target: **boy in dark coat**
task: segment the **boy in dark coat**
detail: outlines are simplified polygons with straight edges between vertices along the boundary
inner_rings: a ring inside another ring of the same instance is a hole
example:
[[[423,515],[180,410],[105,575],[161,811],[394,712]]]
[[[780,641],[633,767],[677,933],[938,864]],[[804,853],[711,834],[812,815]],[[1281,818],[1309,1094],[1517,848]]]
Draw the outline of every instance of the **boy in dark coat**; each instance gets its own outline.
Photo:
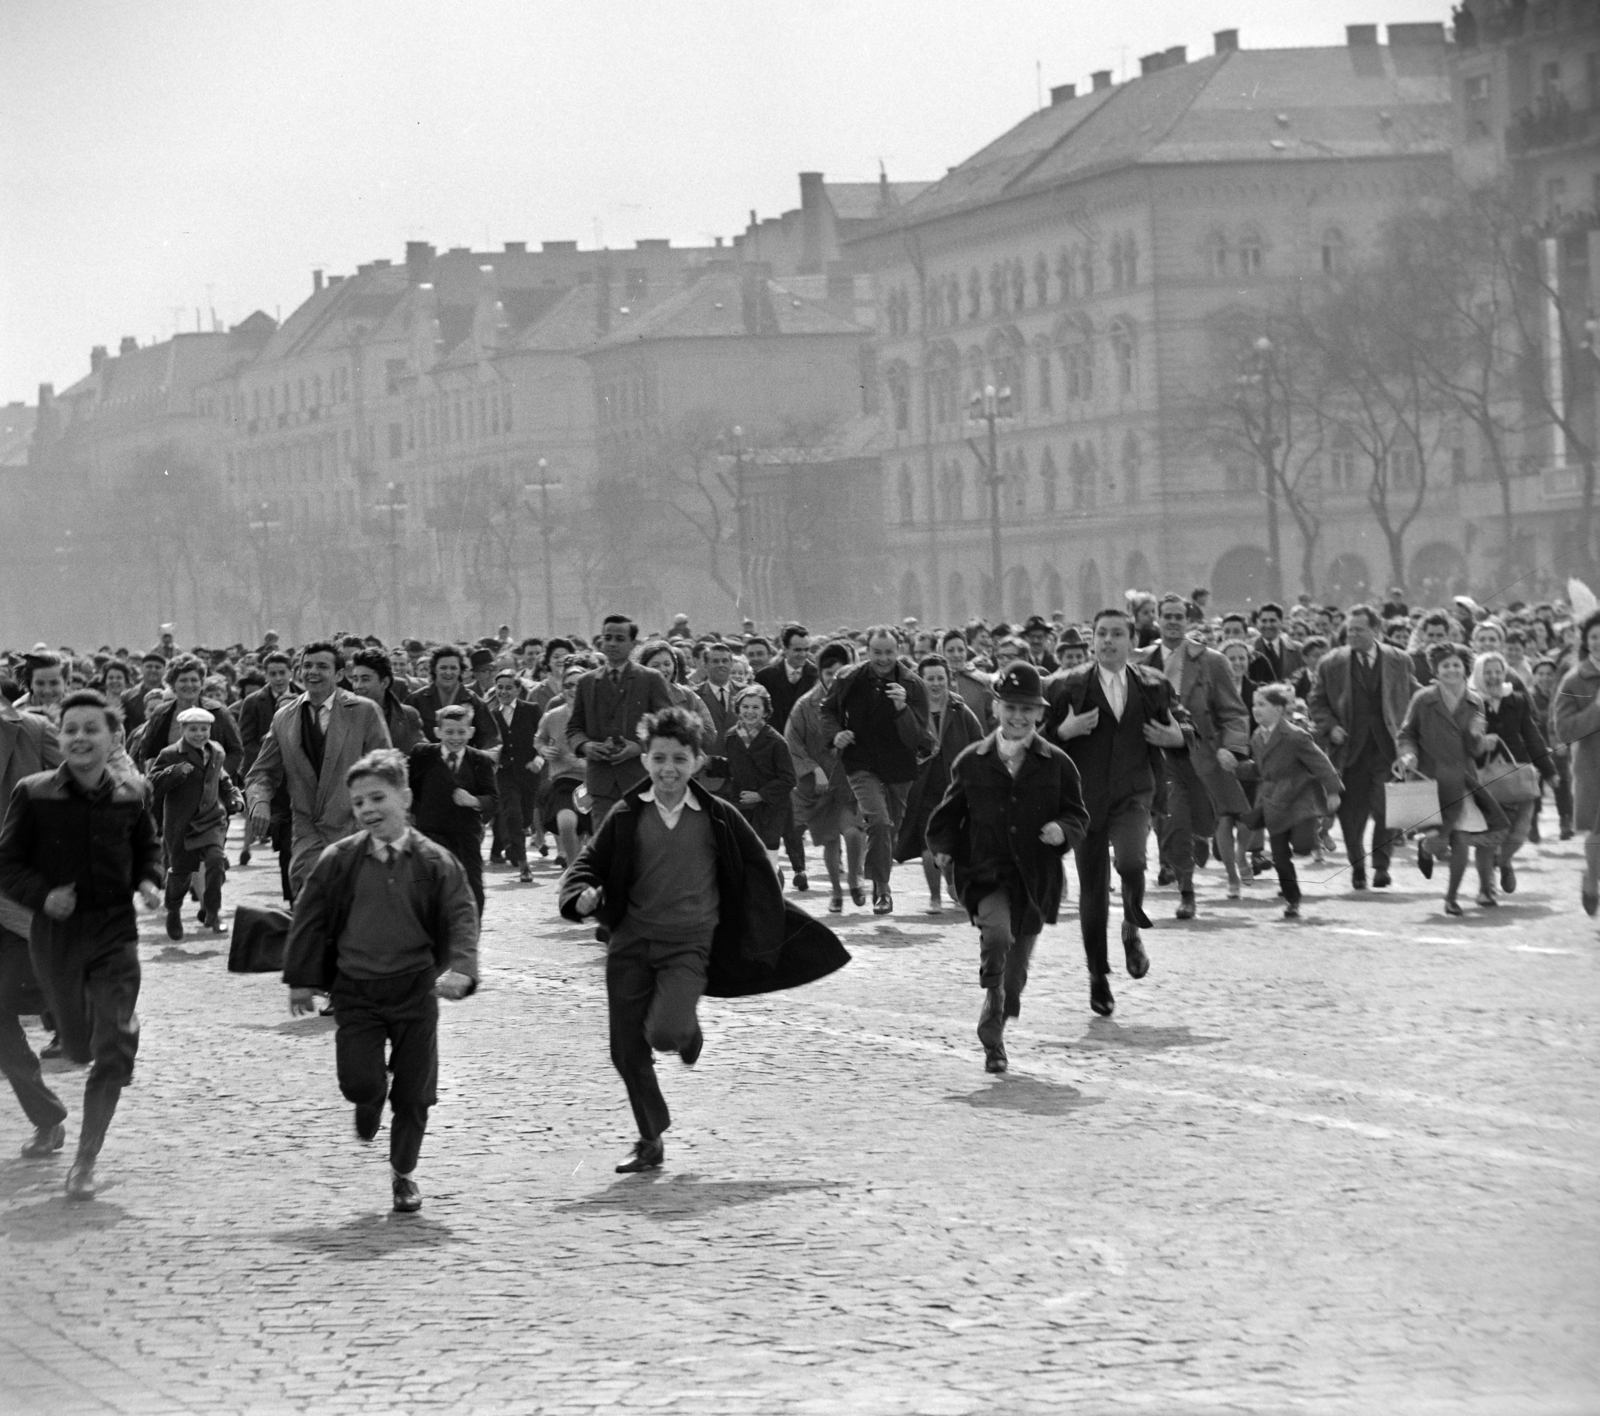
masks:
[[[469,745],[474,731],[473,710],[462,703],[439,708],[435,725],[441,741],[419,743],[409,755],[410,790],[414,801],[415,824],[422,833],[454,854],[464,869],[481,918],[485,900],[482,879],[482,841],[485,819],[493,820],[498,801],[495,763],[488,752]]]
[[[220,934],[220,903],[227,867],[224,846],[229,815],[243,810],[242,798],[224,768],[224,749],[210,737],[215,716],[207,709],[193,706],[177,715],[181,738],[157,754],[150,775],[154,808],[162,823],[163,846],[168,865],[165,893],[167,935],[175,941],[183,936],[181,908],[195,870],[205,868],[201,922]]]
[[[704,1042],[696,1012],[701,993],[732,997],[806,983],[839,967],[849,958],[832,933],[804,912],[784,905],[776,874],[760,839],[738,810],[692,780],[705,763],[705,721],[696,714],[674,707],[643,718],[639,733],[647,779],[626,792],[566,875],[561,886],[561,913],[577,923],[594,916],[609,930],[606,976],[612,1061],[625,1082],[640,1138],[617,1172],[634,1173],[660,1168],[670,1115],[655,1074],[652,1051],[676,1051],[687,1066],[697,1062]]]
[[[312,1012],[316,993],[327,994],[337,1021],[336,1056],[340,1092],[355,1105],[355,1128],[359,1139],[370,1142],[380,1125],[385,1098],[390,1102],[393,1208],[405,1214],[419,1210],[423,1200],[413,1177],[437,1083],[437,997],[458,1000],[476,989],[478,917],[464,871],[453,855],[410,828],[405,817],[411,802],[407,759],[395,749],[378,749],[357,760],[345,777],[359,831],[325,848],[297,898],[285,952],[284,982],[290,986],[290,1014]]]
[[[1046,705],[1037,668],[1014,662],[996,682],[1000,728],[963,751],[953,764],[949,787],[929,822],[926,838],[941,868],[953,868],[957,892],[980,932],[980,983],[986,994],[977,1029],[988,1072],[1004,1072],[1009,1064],[1002,1039],[1006,1019],[1018,1016],[1032,951],[1044,923],[1055,924],[1064,885],[1062,857],[1083,839],[1088,823],[1077,770],[1068,756],[1037,733]]]

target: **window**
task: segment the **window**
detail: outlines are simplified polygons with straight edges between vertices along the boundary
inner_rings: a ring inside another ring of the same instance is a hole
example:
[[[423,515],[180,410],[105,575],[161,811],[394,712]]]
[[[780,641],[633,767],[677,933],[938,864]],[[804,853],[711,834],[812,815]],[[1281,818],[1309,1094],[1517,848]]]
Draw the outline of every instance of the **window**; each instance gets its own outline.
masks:
[[[1112,242],[1109,259],[1109,267],[1112,290],[1119,290],[1123,288],[1124,282],[1123,255],[1123,245],[1120,237]]]
[[[388,427],[388,436],[389,456],[391,460],[398,460],[402,454],[402,425],[398,422],[389,422]]]
[[[1134,239],[1131,235],[1125,238],[1123,252],[1124,274],[1127,287],[1132,288],[1138,284],[1138,251]]]
[[[1046,448],[1042,456],[1039,471],[1041,486],[1043,509],[1047,514],[1056,512],[1058,508],[1058,472],[1050,449]]]
[[[890,399],[893,410],[894,426],[897,431],[907,431],[910,423],[910,393],[907,375],[903,367],[897,367],[890,371],[888,378]]]
[[[1254,233],[1247,233],[1241,241],[1239,249],[1239,265],[1241,274],[1247,277],[1259,275],[1262,269],[1262,247],[1260,237]]]
[[[1394,489],[1414,489],[1419,481],[1420,465],[1418,455],[1415,449],[1396,449],[1389,454],[1388,460],[1389,484]]]
[[[1226,240],[1219,232],[1209,238],[1207,246],[1207,257],[1209,270],[1212,275],[1219,278],[1227,276],[1228,250]]]
[[[1056,269],[1059,297],[1062,301],[1069,301],[1075,296],[1074,263],[1068,252],[1062,249],[1057,258]]]
[[[1074,509],[1083,514],[1094,508],[1097,498],[1097,458],[1093,444],[1083,444],[1074,447],[1071,460],[1071,469]]]
[[[968,314],[969,319],[977,319],[981,317],[982,303],[982,282],[977,269],[973,268],[969,272],[967,284]]]
[[[1336,447],[1328,456],[1328,485],[1330,490],[1338,492],[1350,492],[1357,489],[1358,481],[1358,471],[1356,451],[1350,447]]]
[[[1006,480],[1006,489],[1009,494],[1009,510],[1019,520],[1025,518],[1027,511],[1027,481],[1028,471],[1025,455],[1019,450],[1014,457],[1009,475]]]
[[[1125,322],[1119,321],[1112,327],[1111,340],[1114,361],[1116,369],[1118,394],[1130,395],[1134,392],[1136,379],[1135,348],[1132,330]]]
[[[1131,503],[1140,500],[1141,494],[1142,454],[1138,437],[1131,431],[1125,435],[1121,458],[1125,500]]]
[[[1343,233],[1337,228],[1331,228],[1323,234],[1321,245],[1321,268],[1324,275],[1335,276],[1344,273],[1345,263],[1345,245]]]
[[[949,324],[954,325],[959,323],[961,315],[961,291],[959,278],[953,275],[948,278],[945,294]]]
[[[1012,307],[1014,311],[1021,312],[1026,308],[1027,276],[1023,262],[1019,259],[1012,261],[1010,272]]]
[[[991,268],[989,279],[990,309],[993,316],[999,316],[1005,312],[1006,284],[1006,275],[1000,264],[996,262]]]
[[[406,371],[406,359],[386,359],[385,366],[386,392],[392,395],[398,391],[400,381],[404,378]]]
[[[1086,297],[1092,296],[1095,292],[1095,270],[1092,250],[1086,246],[1081,253],[1079,264],[1079,271],[1082,294]]]
[[[946,465],[940,479],[941,507],[943,518],[947,521],[958,521],[964,518],[964,479],[959,464],[953,462]]]
[[[1034,263],[1033,274],[1036,296],[1036,304],[1041,307],[1049,304],[1049,270],[1047,262],[1043,254],[1037,255]]]
[[[1046,348],[1039,350],[1037,356],[1039,399],[1039,408],[1043,411],[1050,411],[1053,407],[1053,369],[1050,351]]]
[[[914,487],[911,472],[907,466],[902,465],[899,472],[898,483],[899,518],[902,525],[911,525],[914,521]]]
[[[321,407],[323,401],[322,392],[322,381],[320,375],[313,375],[311,379],[312,401],[313,406]]]

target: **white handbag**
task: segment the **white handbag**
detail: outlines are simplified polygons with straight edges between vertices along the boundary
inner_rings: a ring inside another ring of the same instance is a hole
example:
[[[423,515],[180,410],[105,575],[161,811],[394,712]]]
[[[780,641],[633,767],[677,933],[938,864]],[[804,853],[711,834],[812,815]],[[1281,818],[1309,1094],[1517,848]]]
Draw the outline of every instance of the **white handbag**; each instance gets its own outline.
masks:
[[[1385,784],[1385,824],[1387,829],[1405,834],[1420,831],[1442,831],[1444,827],[1438,784],[1431,779],[1415,776],[1402,781],[1390,781]],[[1468,795],[1464,799],[1453,829],[1469,833],[1483,832],[1490,829],[1475,801]]]

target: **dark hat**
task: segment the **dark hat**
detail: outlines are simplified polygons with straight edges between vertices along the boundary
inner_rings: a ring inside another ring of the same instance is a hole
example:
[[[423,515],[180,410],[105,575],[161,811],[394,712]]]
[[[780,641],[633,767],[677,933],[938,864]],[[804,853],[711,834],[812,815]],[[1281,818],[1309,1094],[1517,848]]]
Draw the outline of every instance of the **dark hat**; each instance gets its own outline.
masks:
[[[1074,626],[1069,626],[1057,637],[1057,649],[1074,648],[1084,648],[1088,647],[1078,628]]]
[[[415,655],[423,653],[425,648],[424,644],[421,640],[414,638],[409,638],[404,641],[403,646],[406,652]]]
[[[469,661],[471,669],[475,671],[488,668],[494,663],[495,657],[494,653],[487,649],[480,648],[472,650]]]
[[[1038,614],[1034,614],[1027,618],[1022,631],[1024,635],[1032,633],[1036,631],[1044,633],[1052,633],[1054,629],[1050,622]]]
[[[1033,665],[1018,661],[1009,665],[996,681],[994,691],[999,701],[1027,706],[1044,707],[1048,705],[1042,694],[1040,674]]]

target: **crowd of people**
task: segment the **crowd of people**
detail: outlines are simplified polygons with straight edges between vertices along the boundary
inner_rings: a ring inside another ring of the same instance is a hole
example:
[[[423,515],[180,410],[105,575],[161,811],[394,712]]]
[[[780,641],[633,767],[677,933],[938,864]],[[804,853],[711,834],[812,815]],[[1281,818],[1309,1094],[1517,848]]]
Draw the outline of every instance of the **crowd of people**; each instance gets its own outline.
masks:
[[[1346,884],[1356,892],[1387,889],[1406,850],[1425,879],[1444,864],[1444,912],[1460,916],[1470,866],[1479,910],[1516,891],[1516,854],[1545,831],[1584,838],[1583,908],[1600,908],[1600,611],[1558,603],[1410,608],[1396,591],[1378,606],[1265,605],[1217,614],[1201,589],[1186,595],[1133,593],[1078,625],[1061,615],[927,628],[912,620],[816,635],[800,624],[695,635],[685,617],[646,637],[628,615],[608,615],[596,635],[514,639],[508,626],[469,645],[342,635],[303,644],[180,650],[169,632],[148,652],[35,647],[0,664],[0,1063],[35,1131],[23,1155],[47,1157],[65,1146],[65,1113],[18,1021],[37,1012],[54,1035],[43,1053],[91,1064],[68,1195],[93,1196],[95,1162],[138,1047],[137,893],[181,940],[191,896],[199,929],[223,932],[229,817],[246,818],[239,866],[270,850],[289,917],[283,972],[297,1013],[325,994],[336,1018],[338,1082],[368,1140],[389,1102],[395,1208],[420,1208],[415,1172],[437,1075],[436,1002],[474,991],[486,861],[533,885],[532,859],[555,857],[562,913],[593,925],[606,948],[611,1051],[640,1131],[624,1173],[662,1165],[668,1116],[653,1053],[699,1058],[698,998],[784,988],[823,976],[848,958],[825,922],[848,908],[893,916],[892,867],[919,861],[930,915],[958,907],[979,931],[980,1041],[988,1071],[1006,1071],[1005,1023],[1019,1014],[1035,942],[1070,897],[1064,859],[1075,857],[1078,918],[1095,1014],[1114,1012],[1108,937],[1114,892],[1127,974],[1147,974],[1147,851],[1155,836],[1158,888],[1173,887],[1180,921],[1200,912],[1200,872],[1216,857],[1226,899],[1243,899],[1270,870],[1287,920],[1303,908],[1296,856],[1327,861],[1341,832]],[[821,918],[796,907],[816,874],[827,900]]]

